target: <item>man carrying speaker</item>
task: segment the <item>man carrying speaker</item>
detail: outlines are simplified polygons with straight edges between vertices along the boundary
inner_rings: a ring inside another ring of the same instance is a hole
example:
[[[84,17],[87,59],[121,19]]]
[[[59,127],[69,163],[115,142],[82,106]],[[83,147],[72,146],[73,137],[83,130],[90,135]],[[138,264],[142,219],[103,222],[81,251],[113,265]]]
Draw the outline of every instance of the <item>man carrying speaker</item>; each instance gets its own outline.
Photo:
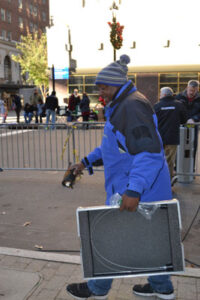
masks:
[[[106,204],[110,206],[110,199],[114,194],[119,193],[122,198],[122,202],[120,206],[120,210],[136,211],[139,202],[147,202],[167,200],[172,200],[170,177],[165,157],[161,138],[158,132],[156,115],[148,99],[138,91],[131,81],[127,77],[127,65],[131,59],[126,55],[121,55],[120,60],[110,64],[99,72],[96,78],[96,84],[99,90],[99,95],[105,99],[106,103],[106,121],[101,145],[95,149],[79,163],[71,166],[71,169],[75,168],[75,174],[82,172],[84,168],[88,168],[89,174],[93,174],[93,166],[104,165],[105,185],[107,196]],[[98,280],[90,280],[87,282],[70,284],[66,287],[68,292],[74,299],[106,299],[112,284],[112,279],[102,279]],[[156,275],[154,276],[149,276],[148,281],[145,285],[135,285],[133,288],[133,293],[141,296],[156,296],[161,299],[174,299],[174,289],[169,275]]]

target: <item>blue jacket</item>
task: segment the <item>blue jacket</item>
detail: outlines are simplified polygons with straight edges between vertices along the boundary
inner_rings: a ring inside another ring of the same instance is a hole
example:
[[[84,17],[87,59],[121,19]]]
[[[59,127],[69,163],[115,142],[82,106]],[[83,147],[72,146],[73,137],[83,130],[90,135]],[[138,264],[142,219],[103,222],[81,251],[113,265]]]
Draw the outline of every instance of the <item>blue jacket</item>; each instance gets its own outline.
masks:
[[[122,86],[112,102],[109,103],[106,112],[106,116],[107,120],[105,126],[101,146],[96,148],[86,157],[82,161],[88,169],[90,174],[93,174],[92,165],[98,165],[103,161],[105,177],[105,187],[107,194],[106,204],[109,204],[110,197],[117,192],[121,195],[125,193],[129,196],[139,196],[141,202],[148,202],[166,200],[172,199],[170,178],[167,164],[165,158],[161,139],[158,132],[156,116],[149,101],[140,93],[136,89],[129,80],[124,86]]]

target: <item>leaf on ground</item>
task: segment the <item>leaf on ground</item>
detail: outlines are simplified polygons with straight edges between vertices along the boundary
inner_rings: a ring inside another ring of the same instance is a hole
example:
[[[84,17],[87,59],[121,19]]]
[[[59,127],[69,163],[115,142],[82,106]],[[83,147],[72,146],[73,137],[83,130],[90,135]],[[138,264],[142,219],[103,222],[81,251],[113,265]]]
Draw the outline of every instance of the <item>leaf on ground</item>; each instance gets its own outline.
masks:
[[[32,223],[28,221],[29,222],[26,222],[22,225],[25,227],[30,225]]]
[[[43,249],[43,246],[41,245],[35,245],[34,247],[38,249],[39,250]]]

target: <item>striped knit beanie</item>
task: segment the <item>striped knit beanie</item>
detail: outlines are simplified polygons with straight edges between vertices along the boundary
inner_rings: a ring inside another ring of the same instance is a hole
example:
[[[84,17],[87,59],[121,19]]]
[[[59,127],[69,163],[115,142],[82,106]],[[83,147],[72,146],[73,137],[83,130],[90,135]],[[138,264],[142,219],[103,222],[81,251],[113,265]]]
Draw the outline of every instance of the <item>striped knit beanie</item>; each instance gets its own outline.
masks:
[[[101,70],[97,75],[95,83],[96,85],[101,84],[107,85],[110,86],[121,86],[125,84],[128,80],[127,75],[128,70],[127,65],[130,61],[130,59],[128,55],[121,55],[119,60],[110,64],[106,67]]]

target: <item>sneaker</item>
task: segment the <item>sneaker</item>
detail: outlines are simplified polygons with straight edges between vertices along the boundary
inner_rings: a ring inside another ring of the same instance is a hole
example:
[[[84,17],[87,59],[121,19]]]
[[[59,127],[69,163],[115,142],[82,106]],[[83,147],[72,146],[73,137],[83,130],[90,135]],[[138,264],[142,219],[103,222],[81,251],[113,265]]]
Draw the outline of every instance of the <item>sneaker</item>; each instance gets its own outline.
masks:
[[[144,285],[135,285],[133,288],[133,293],[137,295],[142,296],[151,297],[156,296],[160,299],[164,299],[168,300],[175,299],[175,295],[174,295],[173,291],[171,291],[167,293],[161,293],[154,291],[149,283],[148,283]]]
[[[103,299],[107,299],[107,294],[105,295],[94,295],[89,289],[86,282],[82,283],[78,283],[70,284],[66,287],[67,292],[75,299],[99,299],[99,300]]]

